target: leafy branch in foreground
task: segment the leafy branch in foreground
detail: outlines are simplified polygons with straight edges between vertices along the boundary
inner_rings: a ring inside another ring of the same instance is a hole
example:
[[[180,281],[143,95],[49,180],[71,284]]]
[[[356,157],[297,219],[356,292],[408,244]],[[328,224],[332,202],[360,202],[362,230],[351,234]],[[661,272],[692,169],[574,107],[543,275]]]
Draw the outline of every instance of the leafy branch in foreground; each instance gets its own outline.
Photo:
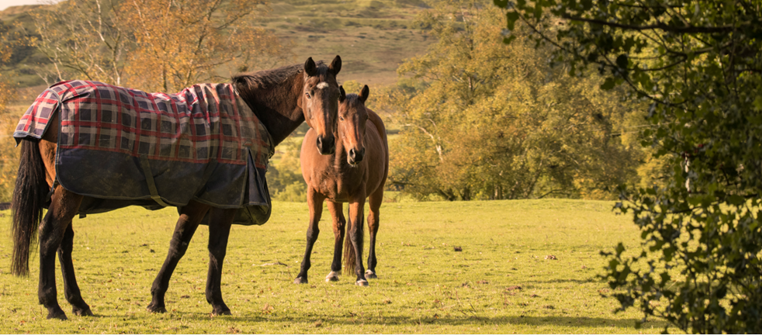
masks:
[[[762,57],[761,1],[709,1],[631,0],[609,1],[539,0],[535,2],[495,0],[495,4],[508,9],[506,44],[515,38],[510,33],[518,22],[531,28],[536,46],[551,44],[557,48],[551,62],[570,66],[571,72],[593,66],[606,78],[601,88],[610,89],[622,84],[633,93],[631,98],[649,100],[648,117],[654,127],[642,131],[643,145],[653,147],[657,155],[666,158],[671,167],[671,179],[664,185],[638,189],[620,187],[619,211],[632,213],[641,231],[642,246],[634,251],[620,244],[611,255],[606,276],[623,309],[635,306],[648,317],[663,318],[683,331],[699,333],[762,333],[762,297],[760,252],[762,245],[759,191],[762,187]]]

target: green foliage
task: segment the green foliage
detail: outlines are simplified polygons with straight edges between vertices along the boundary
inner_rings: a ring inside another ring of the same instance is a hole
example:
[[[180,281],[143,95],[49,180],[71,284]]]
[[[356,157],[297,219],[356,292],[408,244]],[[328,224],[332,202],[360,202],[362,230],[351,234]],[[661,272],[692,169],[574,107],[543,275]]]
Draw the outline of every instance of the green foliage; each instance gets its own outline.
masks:
[[[17,119],[6,112],[8,103],[15,92],[10,84],[6,82],[4,76],[0,75],[0,130],[3,134],[0,138],[0,202],[10,202],[17,172],[19,152],[15,146],[15,141],[9,136],[15,130]]]
[[[19,153],[11,136],[13,133],[17,124],[16,116],[9,113],[11,110],[8,105],[17,93],[9,78],[0,74],[0,202],[9,202],[12,197],[12,192],[16,178]],[[15,58],[17,49],[25,45],[26,40],[20,39],[19,31],[6,26],[0,21],[0,62],[0,69],[16,62]]]
[[[635,168],[639,152],[624,145],[619,135],[624,117],[632,113],[632,103],[623,103],[618,93],[605,92],[599,88],[601,81],[595,73],[581,81],[548,64],[550,48],[536,49],[527,28],[517,24],[512,34],[515,40],[509,47],[503,44],[505,12],[494,7],[468,1],[443,2],[419,16],[419,26],[427,27],[437,40],[424,55],[407,60],[397,71],[404,79],[382,100],[384,108],[393,111],[392,118],[402,129],[399,137],[392,142],[391,153],[406,153],[392,156],[390,180],[406,191],[424,197],[432,192],[449,200],[538,198],[553,196],[611,199],[617,195],[608,186],[621,184],[636,178]]]
[[[59,303],[69,315],[70,321],[45,320],[45,311],[37,300],[37,260],[32,261],[30,278],[13,277],[7,270],[10,261],[4,257],[0,266],[0,310],[3,314],[0,334],[90,333],[167,334],[283,333],[348,334],[356,333],[401,334],[541,333],[546,334],[636,334],[633,324],[638,312],[614,314],[615,301],[600,296],[610,294],[605,282],[595,278],[606,262],[596,252],[624,238],[627,244],[636,242],[637,229],[610,211],[613,202],[562,200],[426,202],[384,203],[377,247],[379,279],[370,279],[370,287],[354,286],[354,276],[343,274],[338,282],[324,282],[333,256],[333,237],[328,209],[323,212],[320,235],[314,247],[308,285],[293,285],[304,252],[308,215],[307,203],[274,202],[272,218],[265,226],[233,226],[230,237],[221,282],[223,296],[233,316],[212,316],[204,294],[208,263],[208,227],[199,227],[185,254],[175,270],[166,296],[168,313],[155,315],[145,310],[151,299],[150,287],[165,258],[178,212],[169,208],[153,212],[134,207],[73,219],[74,239],[73,259],[79,286],[96,317],[75,317],[65,299],[60,271],[56,271]],[[10,253],[10,211],[0,211],[0,257]],[[642,332],[657,332],[664,323],[651,321]],[[463,252],[455,252],[453,246],[460,246]],[[553,254],[557,260],[544,258]]]
[[[538,46],[553,45],[558,48],[553,60],[570,67],[571,73],[594,64],[605,77],[604,88],[624,84],[636,98],[649,101],[648,116],[653,127],[643,131],[643,145],[652,147],[653,158],[668,163],[668,180],[660,187],[622,188],[619,210],[632,213],[643,238],[639,249],[620,244],[610,256],[607,278],[623,309],[635,306],[648,317],[661,317],[685,332],[704,333],[762,333],[762,261],[762,228],[759,209],[762,186],[762,76],[761,3],[757,1],[638,1],[634,0],[606,1],[547,0],[531,2],[496,0],[497,5],[509,8],[508,27],[521,22],[536,32],[531,36]]]
[[[276,154],[271,161],[266,176],[271,197],[278,200],[293,202],[304,202],[306,199],[306,192],[307,186],[302,176],[299,156],[301,145],[302,137],[289,137],[276,148]]]
[[[350,81],[346,81],[341,84],[342,86],[345,90],[347,94],[359,94],[364,84],[359,82],[355,80],[348,80]]]

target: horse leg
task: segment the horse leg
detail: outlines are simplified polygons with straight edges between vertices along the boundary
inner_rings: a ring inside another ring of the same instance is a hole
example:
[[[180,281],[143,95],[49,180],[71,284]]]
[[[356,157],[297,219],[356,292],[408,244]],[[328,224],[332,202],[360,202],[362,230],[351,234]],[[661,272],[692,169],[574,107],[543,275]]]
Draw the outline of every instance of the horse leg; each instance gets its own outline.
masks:
[[[72,259],[73,242],[74,232],[70,220],[64,233],[63,239],[58,250],[59,261],[61,265],[64,284],[64,291],[66,300],[74,307],[72,311],[75,315],[82,316],[94,316],[89,307],[82,298],[81,293],[76,280]]]
[[[226,251],[231,226],[236,214],[237,209],[223,209],[213,208],[211,212],[209,228],[209,239],[208,248],[210,255],[209,267],[206,288],[206,296],[207,302],[213,306],[213,315],[231,315],[230,310],[223,301],[221,291],[221,281],[222,269]]]
[[[368,266],[366,273],[367,278],[375,279],[377,276],[375,271],[377,263],[375,248],[376,246],[376,237],[379,227],[379,212],[381,204],[383,200],[383,188],[381,187],[369,196],[369,214],[367,219],[370,237],[369,245]]]
[[[84,302],[76,280],[72,259],[73,241],[74,233],[71,220],[66,225],[64,235],[58,250],[58,256],[61,267],[63,277],[65,298],[73,307],[73,314],[80,316],[93,316],[90,307]],[[46,181],[49,186],[53,186],[56,178],[55,161],[57,146],[57,129],[54,126],[45,133],[43,140],[39,142],[38,146],[41,158],[45,167],[46,173]],[[50,125],[58,125],[58,114],[56,113],[54,119],[50,121]]]
[[[344,239],[345,233],[346,220],[343,214],[343,210],[342,203],[328,202],[328,208],[332,217],[334,236],[335,234],[334,257],[331,267],[331,271],[326,277],[326,281],[339,281],[338,275],[342,273],[341,272],[342,244]]]
[[[40,256],[40,274],[38,292],[39,301],[48,311],[48,319],[55,318],[65,320],[66,316],[58,303],[55,276],[55,260],[56,252],[62,244],[67,228],[71,223],[73,217],[77,213],[83,197],[58,186],[53,194],[48,212],[45,217],[39,230]],[[66,265],[62,264],[65,274],[70,273],[65,270]],[[73,271],[70,275],[73,279]]]
[[[185,253],[192,237],[201,221],[206,213],[211,207],[191,200],[189,204],[181,208],[181,214],[176,225],[170,244],[168,254],[163,265],[151,287],[152,300],[147,309],[151,312],[161,313],[166,312],[164,297],[169,285],[169,281],[173,272],[179,261]]]
[[[358,197],[353,201],[351,202],[349,208],[350,228],[348,233],[355,253],[355,272],[357,276],[356,285],[363,286],[368,286],[368,282],[364,275],[364,268],[362,262],[363,240],[363,222],[365,197]]]
[[[304,284],[308,283],[307,273],[311,265],[310,258],[313,246],[319,234],[318,223],[322,214],[324,196],[316,192],[312,188],[308,188],[308,193],[307,197],[309,209],[309,215],[310,217],[309,224],[306,236],[307,242],[304,258],[298,275],[294,282],[296,284]]]

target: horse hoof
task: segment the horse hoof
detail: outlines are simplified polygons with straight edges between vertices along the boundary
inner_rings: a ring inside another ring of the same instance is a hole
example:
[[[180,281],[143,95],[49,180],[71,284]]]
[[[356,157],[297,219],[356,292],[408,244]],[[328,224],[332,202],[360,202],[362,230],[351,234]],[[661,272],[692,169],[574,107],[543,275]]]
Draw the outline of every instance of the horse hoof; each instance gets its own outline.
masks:
[[[334,282],[339,281],[339,276],[338,278],[337,272],[330,272],[326,277],[326,282]]]
[[[212,313],[213,316],[219,316],[228,315],[232,315],[230,310],[226,307],[223,308],[216,309],[214,309]]]
[[[374,279],[377,279],[377,276],[375,272],[371,270],[368,270],[365,272],[366,278]]]
[[[166,313],[167,311],[165,307],[166,306],[161,305],[161,306],[153,304],[149,304],[149,305],[147,308],[148,311],[152,313]]]
[[[307,278],[305,277],[298,277],[294,280],[294,284],[307,284],[308,282]]]
[[[356,285],[359,286],[365,287],[369,286],[369,284],[367,280],[363,279],[356,281]]]
[[[68,319],[66,315],[63,310],[59,308],[56,308],[49,310],[49,315],[48,313],[47,319],[51,319],[66,320]]]
[[[94,316],[90,308],[88,307],[87,307],[83,309],[81,308],[73,308],[72,312],[76,315],[79,316]]]

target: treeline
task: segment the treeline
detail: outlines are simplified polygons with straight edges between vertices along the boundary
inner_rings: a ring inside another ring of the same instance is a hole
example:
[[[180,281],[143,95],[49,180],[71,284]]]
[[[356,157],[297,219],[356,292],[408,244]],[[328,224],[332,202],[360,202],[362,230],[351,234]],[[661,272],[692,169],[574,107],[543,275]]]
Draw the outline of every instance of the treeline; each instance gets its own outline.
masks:
[[[643,105],[636,99],[627,100],[625,91],[607,91],[600,89],[603,83],[595,69],[572,69],[553,66],[552,47],[535,48],[535,43],[527,38],[532,32],[517,23],[514,31],[506,31],[505,11],[485,2],[461,1],[441,1],[419,18],[419,25],[427,28],[438,40],[426,54],[406,61],[397,71],[402,79],[377,103],[402,130],[391,146],[391,184],[403,191],[422,199],[436,197],[448,200],[503,199],[556,197],[596,199],[612,199],[617,185],[650,182],[653,169],[660,169],[658,164],[640,165],[648,156],[640,148],[637,139],[638,127],[644,127]],[[571,71],[584,72],[583,79],[572,76]],[[509,46],[502,42],[508,36],[515,40]]]

